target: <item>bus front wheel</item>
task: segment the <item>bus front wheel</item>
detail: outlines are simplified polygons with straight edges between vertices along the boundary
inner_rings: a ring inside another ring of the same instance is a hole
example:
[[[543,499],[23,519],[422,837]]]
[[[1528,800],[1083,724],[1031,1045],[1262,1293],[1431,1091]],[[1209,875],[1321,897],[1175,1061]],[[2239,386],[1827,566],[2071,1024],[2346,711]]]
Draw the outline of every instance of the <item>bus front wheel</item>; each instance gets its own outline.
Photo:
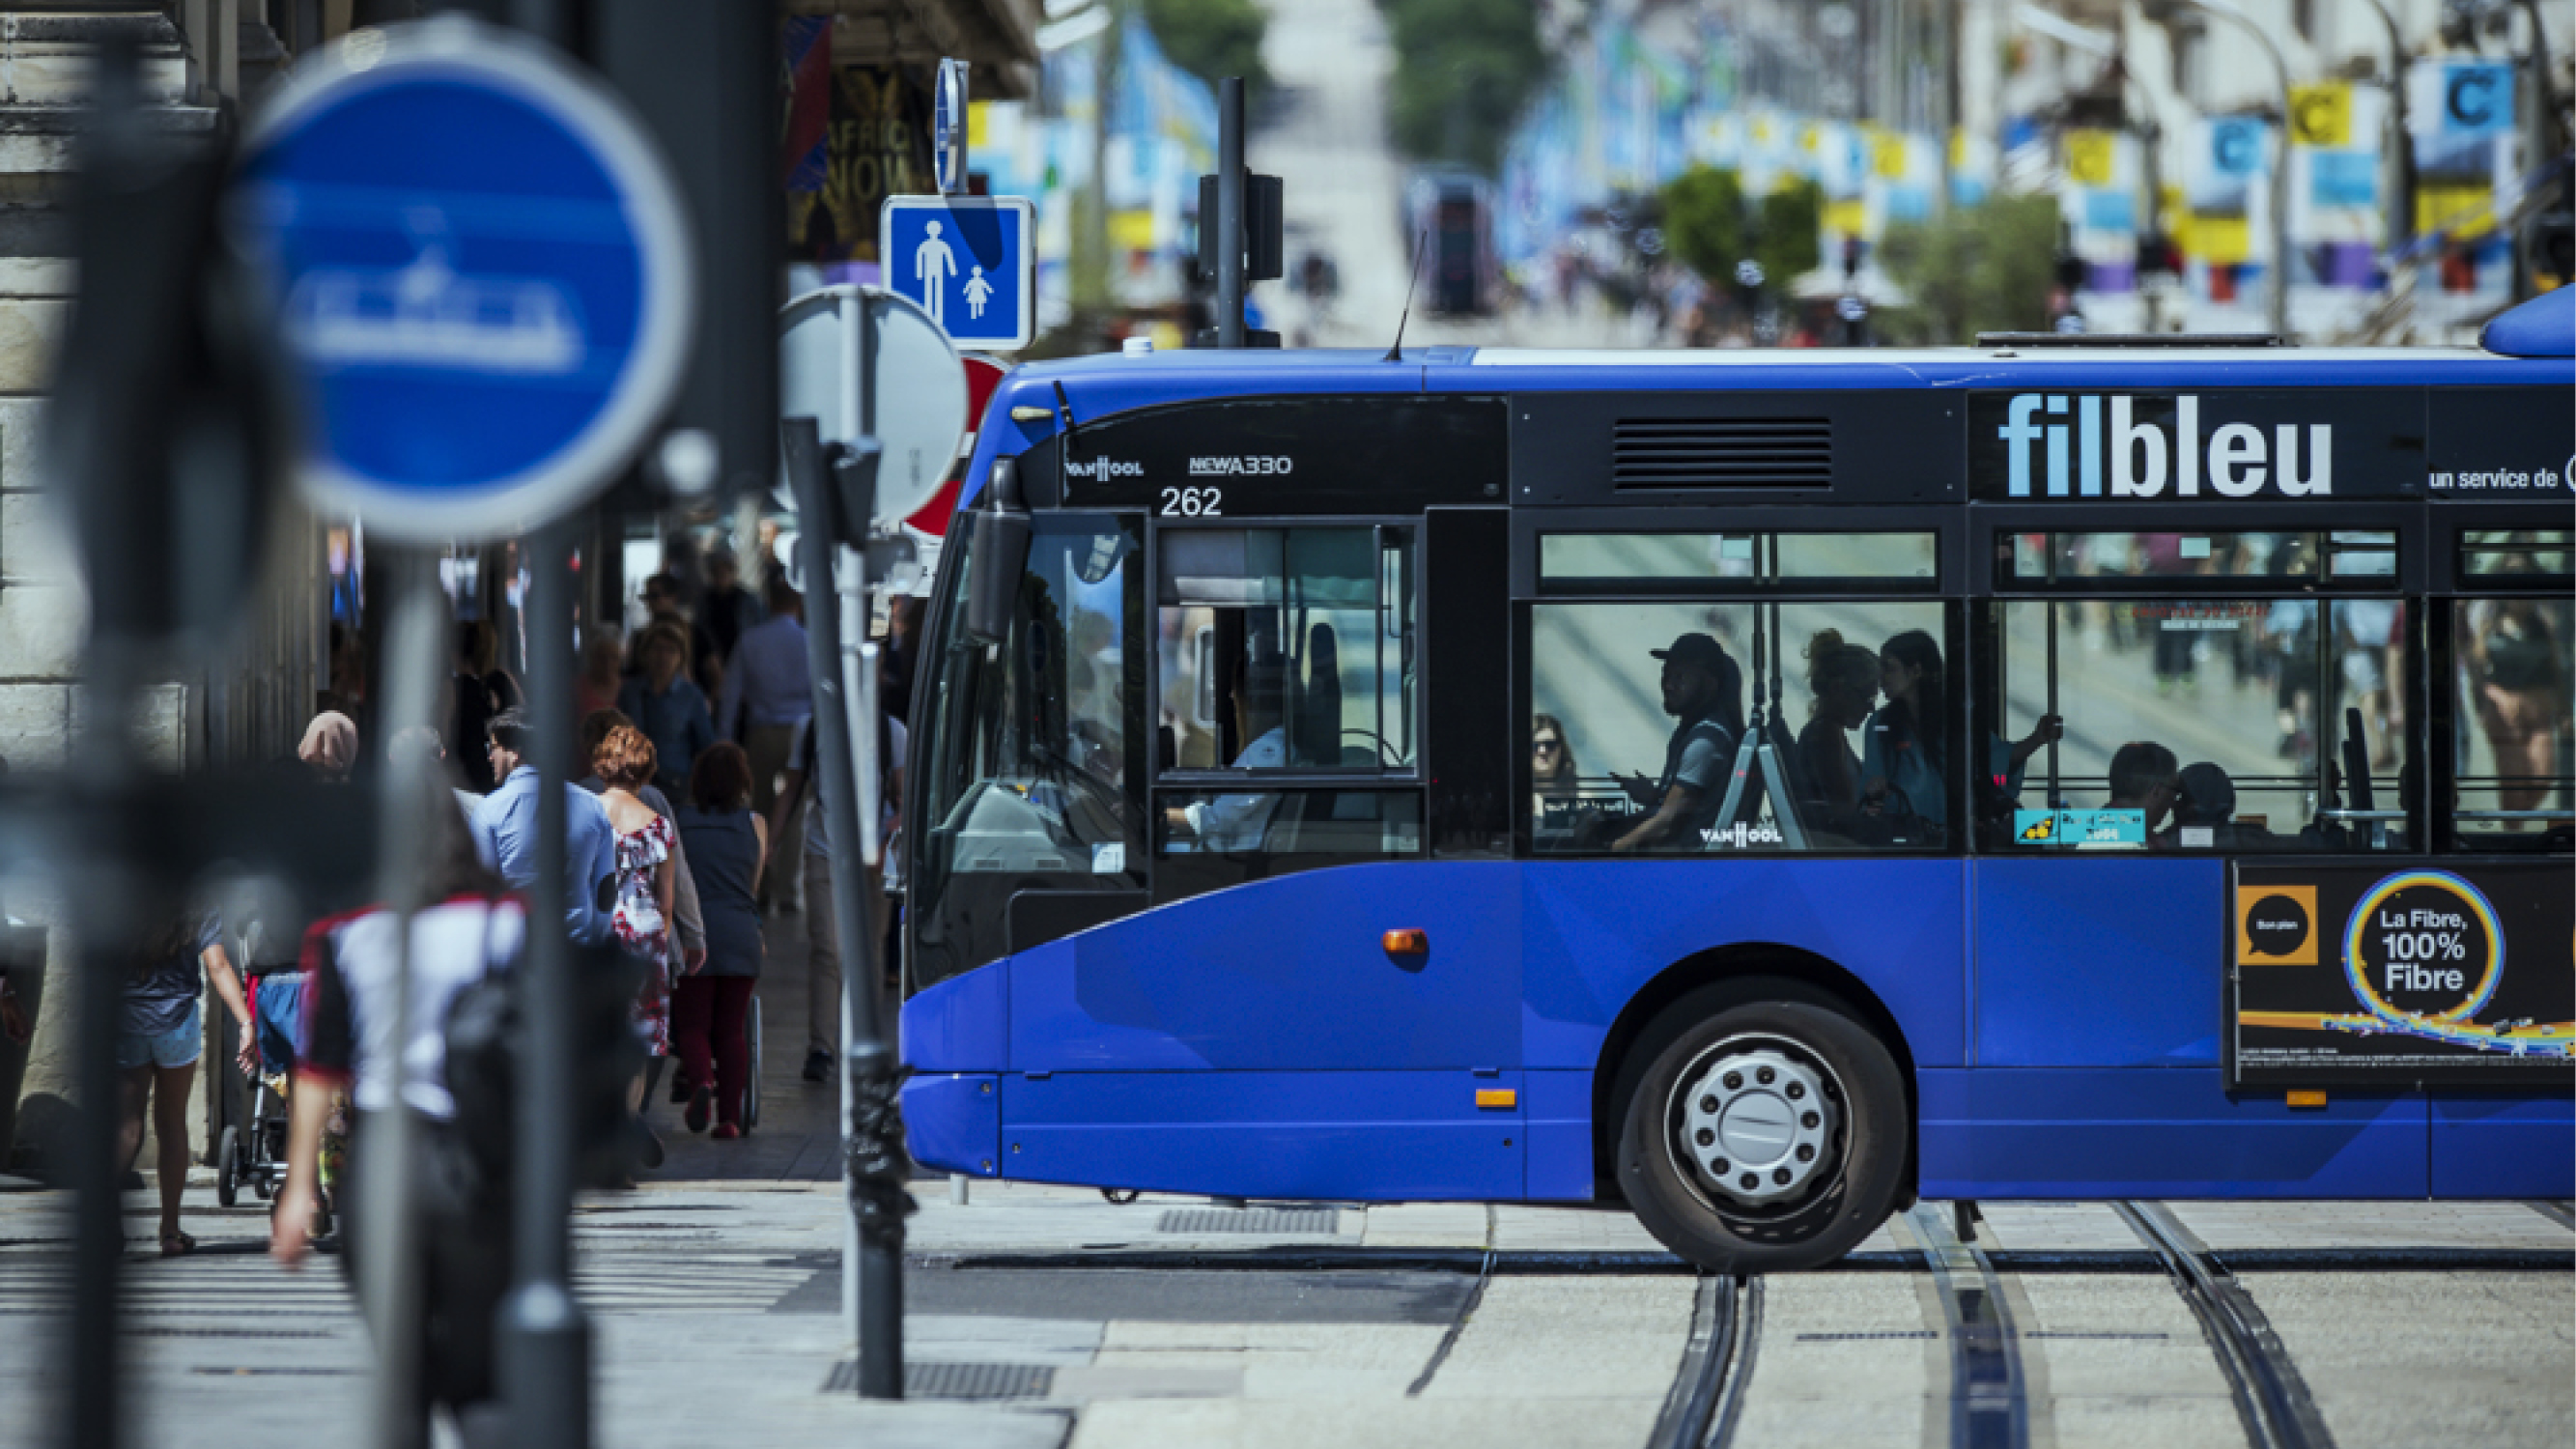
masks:
[[[1832,1007],[1799,1000],[1762,1000],[1738,1004],[1683,1026],[1645,1066],[1628,1098],[1618,1160],[1621,1189],[1644,1226],[1677,1255],[1715,1272],[1754,1273],[1812,1268],[1837,1260],[1875,1230],[1893,1209],[1904,1171],[1907,1116],[1902,1078],[1891,1053],[1868,1028]]]

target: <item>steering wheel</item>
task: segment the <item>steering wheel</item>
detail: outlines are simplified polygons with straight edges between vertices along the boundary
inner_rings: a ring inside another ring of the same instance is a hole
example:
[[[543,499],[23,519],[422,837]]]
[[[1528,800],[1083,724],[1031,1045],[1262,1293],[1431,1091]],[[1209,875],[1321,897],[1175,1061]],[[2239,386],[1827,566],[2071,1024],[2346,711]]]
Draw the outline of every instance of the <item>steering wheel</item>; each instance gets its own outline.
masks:
[[[1398,767],[1402,762],[1401,757],[1387,741],[1373,731],[1354,727],[1346,727],[1340,732],[1343,739],[1356,736],[1372,745],[1382,768]]]

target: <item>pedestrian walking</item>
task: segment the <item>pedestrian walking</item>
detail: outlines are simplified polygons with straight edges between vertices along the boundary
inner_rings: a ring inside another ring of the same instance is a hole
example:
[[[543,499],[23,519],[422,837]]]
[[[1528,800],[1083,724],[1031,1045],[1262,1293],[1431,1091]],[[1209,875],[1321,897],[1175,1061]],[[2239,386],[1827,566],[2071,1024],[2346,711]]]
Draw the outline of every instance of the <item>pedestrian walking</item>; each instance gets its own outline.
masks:
[[[680,837],[697,865],[708,944],[703,967],[675,982],[672,1008],[673,1036],[689,1091],[684,1121],[691,1132],[706,1130],[712,1105],[715,1138],[730,1139],[740,1136],[749,1062],[745,1028],[750,1002],[765,956],[756,901],[757,885],[768,854],[770,836],[765,821],[752,809],[749,761],[739,746],[723,741],[700,756],[690,778],[690,806],[679,816]]]
[[[685,793],[689,771],[698,753],[716,741],[705,695],[687,673],[689,637],[677,624],[664,620],[649,625],[642,638],[643,673],[624,682],[616,706],[653,744],[658,761],[653,783],[667,793]]]
[[[655,762],[652,743],[630,724],[610,730],[593,756],[593,767],[608,788],[600,798],[615,834],[616,893],[611,925],[615,942],[646,968],[633,1011],[635,1025],[653,1059],[669,1055],[670,921],[675,912],[673,859],[678,839],[672,823],[643,802],[635,792],[650,781]],[[639,1070],[629,1090],[629,1107],[636,1112],[645,1166],[659,1166],[662,1147],[640,1115],[648,1077]]]
[[[493,1342],[498,1307],[511,1279],[511,1182],[491,1174],[462,1140],[446,1072],[446,1026],[457,997],[492,973],[513,969],[525,945],[526,909],[480,860],[470,830],[449,810],[424,810],[432,864],[422,898],[437,902],[410,917],[406,1037],[393,1040],[397,985],[403,978],[401,917],[381,903],[319,923],[305,936],[302,957],[309,976],[306,1036],[290,1106],[286,1180],[271,1218],[270,1254],[287,1269],[301,1266],[320,1201],[319,1167],[330,1098],[335,1089],[351,1090],[358,1108],[351,1157],[362,1158],[392,1110],[412,1113],[417,1244],[421,1412],[444,1409],[468,1447],[500,1442]],[[339,1220],[345,1239],[365,1230],[344,1189]],[[341,1258],[353,1287],[365,1291],[352,1251]],[[429,1442],[424,1423],[415,1443]]]
[[[808,915],[808,1052],[801,1074],[807,1082],[826,1082],[838,1056],[842,968],[839,923],[831,903],[830,867],[836,846],[827,811],[817,808],[805,811],[804,862],[806,896],[815,907]],[[878,744],[880,775],[880,841],[896,839],[909,733],[900,721],[880,714]],[[809,723],[796,735],[794,755],[769,828],[772,841],[787,832],[800,805],[810,803],[818,782],[816,737]],[[870,903],[871,921],[863,926],[883,937],[889,916],[880,867],[868,867],[862,887],[862,900]],[[884,957],[889,986],[893,984],[894,957]]]
[[[224,942],[221,916],[189,908],[171,917],[137,955],[120,992],[120,1028],[115,1058],[121,1081],[120,1160],[129,1171],[140,1151],[147,1106],[152,1112],[160,1203],[159,1250],[164,1257],[192,1252],[196,1240],[181,1229],[180,1208],[189,1163],[187,1108],[204,1042],[203,997],[208,981],[240,1029],[239,1065],[253,1071],[258,1061],[254,1018]]]
[[[482,861],[514,889],[526,892],[536,881],[538,774],[527,758],[534,732],[524,712],[513,708],[493,718],[487,730],[486,753],[501,783],[476,806],[470,832]],[[567,898],[564,903],[568,931],[575,942],[595,946],[608,939],[612,921],[603,901],[604,884],[616,876],[615,834],[600,799],[568,782],[562,787],[566,793]]]
[[[698,608],[698,622],[706,631],[720,660],[728,660],[741,635],[766,617],[758,599],[741,585],[737,561],[730,551],[719,549],[706,555],[707,586]]]
[[[778,797],[778,783],[790,762],[796,731],[812,717],[812,694],[800,595],[779,575],[772,575],[767,588],[768,619],[742,633],[726,676],[717,721],[719,737],[743,743],[751,770],[753,807],[765,816],[772,816]],[[783,820],[772,820],[779,861],[765,877],[761,900],[766,905],[774,901],[784,910],[796,910],[798,852],[793,808]]]
[[[317,779],[333,783],[345,783],[356,765],[360,746],[357,727],[349,717],[335,711],[324,711],[310,721],[297,749],[297,758]]]

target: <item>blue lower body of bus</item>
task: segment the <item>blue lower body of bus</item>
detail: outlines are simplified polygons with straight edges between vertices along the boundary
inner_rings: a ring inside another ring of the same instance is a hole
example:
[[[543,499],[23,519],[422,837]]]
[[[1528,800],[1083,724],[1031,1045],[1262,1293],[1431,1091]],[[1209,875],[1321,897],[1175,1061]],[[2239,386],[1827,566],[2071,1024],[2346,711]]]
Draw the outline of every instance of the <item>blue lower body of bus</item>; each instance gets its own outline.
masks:
[[[1357,865],[1286,875],[1174,903],[1031,949],[921,991],[903,1009],[904,1110],[918,1160],[966,1175],[1231,1196],[1349,1200],[1587,1200],[1596,1196],[1598,1114],[1617,1115],[1604,1078],[1627,1037],[1686,981],[1712,970],[1790,971],[1822,983],[1871,1018],[1913,1080],[1918,1190],[1928,1198],[2564,1198],[2576,1194],[2576,1099],[2566,1090],[2335,1088],[2322,1107],[2291,1109],[2282,1090],[2227,1090],[2222,1057],[2226,865],[2213,859],[1771,860],[1740,858],[1659,862],[1418,862]],[[1382,939],[1393,929],[1425,932],[1427,952],[1391,956]]]

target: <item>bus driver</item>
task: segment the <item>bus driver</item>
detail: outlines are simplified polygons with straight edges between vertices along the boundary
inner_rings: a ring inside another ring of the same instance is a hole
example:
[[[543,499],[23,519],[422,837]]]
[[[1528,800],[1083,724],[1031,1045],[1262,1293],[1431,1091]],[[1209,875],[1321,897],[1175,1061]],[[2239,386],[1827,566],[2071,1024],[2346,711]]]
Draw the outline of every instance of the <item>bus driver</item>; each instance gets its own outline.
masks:
[[[1236,712],[1237,737],[1247,742],[1230,766],[1238,770],[1276,770],[1289,764],[1285,727],[1286,662],[1262,635],[1253,635],[1238,661],[1232,691]],[[1231,853],[1261,849],[1270,818],[1282,797],[1275,793],[1225,794],[1164,811],[1175,849]]]

